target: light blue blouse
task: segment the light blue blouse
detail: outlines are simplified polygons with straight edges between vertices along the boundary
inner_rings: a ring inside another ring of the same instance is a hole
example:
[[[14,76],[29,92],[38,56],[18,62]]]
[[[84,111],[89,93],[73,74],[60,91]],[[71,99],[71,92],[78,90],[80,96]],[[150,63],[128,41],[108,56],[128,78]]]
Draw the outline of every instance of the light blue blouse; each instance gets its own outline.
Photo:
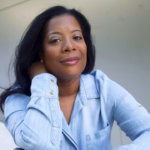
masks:
[[[69,124],[66,121],[59,105],[58,94],[57,79],[52,75],[47,73],[39,74],[32,79],[31,88],[31,97],[21,94],[14,94],[7,97],[4,108],[5,120],[5,124],[12,136],[16,144],[20,147],[26,150],[111,150],[110,134],[114,119],[120,127],[132,140],[131,144],[117,147],[115,150],[150,150],[150,114],[146,111],[144,107],[137,102],[135,100],[126,90],[116,83],[108,78],[104,73],[99,70],[92,72],[92,73],[80,76],[80,86],[74,104]]]

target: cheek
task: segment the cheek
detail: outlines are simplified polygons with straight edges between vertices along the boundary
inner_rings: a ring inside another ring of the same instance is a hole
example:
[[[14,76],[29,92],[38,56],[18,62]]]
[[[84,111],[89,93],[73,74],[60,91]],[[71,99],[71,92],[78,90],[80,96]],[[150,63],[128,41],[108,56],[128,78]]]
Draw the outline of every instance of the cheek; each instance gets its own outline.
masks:
[[[44,55],[44,61],[45,65],[47,68],[51,67],[51,65],[55,63],[55,58],[56,58],[54,53],[52,51],[48,50]]]
[[[49,46],[48,43],[44,50],[44,57],[45,61],[49,61],[47,62],[52,61],[57,57],[58,54],[56,53],[58,53],[57,50],[58,52],[57,47],[55,47]]]
[[[45,52],[44,56],[45,62],[50,61],[52,59],[52,55],[50,51],[49,50]]]

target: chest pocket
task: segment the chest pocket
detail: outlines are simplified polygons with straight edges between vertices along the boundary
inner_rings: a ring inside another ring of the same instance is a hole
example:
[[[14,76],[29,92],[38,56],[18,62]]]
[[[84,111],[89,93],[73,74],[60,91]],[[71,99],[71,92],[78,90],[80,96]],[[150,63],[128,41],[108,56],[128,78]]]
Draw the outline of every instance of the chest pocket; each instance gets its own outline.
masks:
[[[110,137],[110,125],[107,125],[106,127],[98,131],[97,132],[90,135],[87,135],[86,138],[87,146],[87,150],[111,150]]]

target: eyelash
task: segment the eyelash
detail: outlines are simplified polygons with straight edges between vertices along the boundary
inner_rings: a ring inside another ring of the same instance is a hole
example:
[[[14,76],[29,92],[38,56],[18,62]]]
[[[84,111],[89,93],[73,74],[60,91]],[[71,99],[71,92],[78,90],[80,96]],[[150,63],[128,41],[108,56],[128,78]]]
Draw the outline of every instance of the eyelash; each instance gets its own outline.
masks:
[[[76,36],[72,38],[76,40],[81,40],[82,38],[82,36]]]
[[[59,39],[53,39],[52,41],[51,39],[49,43],[53,44],[58,42],[62,40]]]

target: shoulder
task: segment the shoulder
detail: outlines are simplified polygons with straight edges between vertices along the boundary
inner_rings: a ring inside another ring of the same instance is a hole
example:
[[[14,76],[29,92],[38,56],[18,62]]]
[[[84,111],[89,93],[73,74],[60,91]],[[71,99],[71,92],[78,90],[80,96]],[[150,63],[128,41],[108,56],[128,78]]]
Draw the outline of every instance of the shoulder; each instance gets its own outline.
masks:
[[[99,70],[96,70],[88,74],[81,76],[82,83],[83,82],[87,97],[90,97],[90,99],[97,98],[95,99],[100,100],[101,108],[102,106],[105,111],[110,121],[112,117],[114,113],[114,112],[118,106],[120,106],[121,103],[122,105],[125,103],[127,96],[131,101],[131,94],[125,89],[120,85],[114,81],[109,78],[106,74]]]
[[[25,94],[24,95],[24,90],[22,88],[19,84],[16,84],[12,85],[9,89],[9,95],[7,96],[4,104],[7,105],[5,104],[13,103],[13,104],[17,102],[19,102],[23,99],[25,102],[28,98],[29,100],[29,96]]]
[[[81,76],[81,80],[83,80],[84,86],[89,87],[87,90],[90,91],[92,88],[92,92],[94,90],[96,90],[98,94],[99,93],[101,99],[103,99],[106,103],[106,101],[110,101],[115,103],[116,100],[123,96],[127,95],[128,93],[123,87],[114,81],[109,78],[105,73],[100,70],[96,70],[88,74],[86,74]]]
[[[8,96],[7,97],[4,104],[3,109],[4,107],[4,113],[5,119],[12,113],[16,111],[25,110],[30,100],[30,97],[24,94],[20,93],[13,93],[15,94],[11,94]]]

